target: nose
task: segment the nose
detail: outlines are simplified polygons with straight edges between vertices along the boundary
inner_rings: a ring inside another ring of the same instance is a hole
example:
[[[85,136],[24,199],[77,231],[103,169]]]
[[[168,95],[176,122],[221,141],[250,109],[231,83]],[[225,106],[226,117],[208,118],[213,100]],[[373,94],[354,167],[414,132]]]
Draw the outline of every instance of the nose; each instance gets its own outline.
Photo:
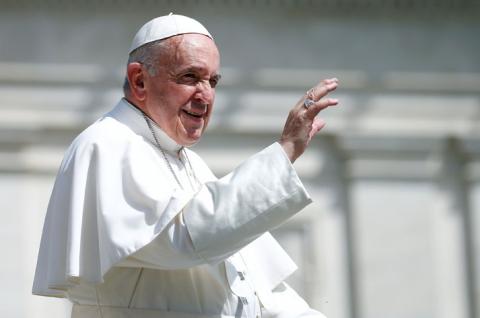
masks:
[[[205,80],[201,81],[199,81],[196,86],[196,90],[194,96],[195,99],[202,103],[207,104],[212,104],[215,94],[215,89],[211,87],[209,81]]]

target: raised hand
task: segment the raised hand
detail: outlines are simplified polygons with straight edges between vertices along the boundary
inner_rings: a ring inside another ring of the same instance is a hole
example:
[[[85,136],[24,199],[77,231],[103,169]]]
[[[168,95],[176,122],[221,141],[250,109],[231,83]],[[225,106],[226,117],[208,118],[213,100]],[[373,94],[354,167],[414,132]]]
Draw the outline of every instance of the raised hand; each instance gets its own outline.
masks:
[[[319,112],[327,107],[337,105],[339,100],[331,98],[326,98],[326,95],[336,89],[338,85],[338,79],[333,78],[323,80],[305,94],[293,108],[289,113],[279,143],[281,144],[292,163],[304,152],[312,138],[316,134],[325,126],[325,122],[321,119],[316,117]]]

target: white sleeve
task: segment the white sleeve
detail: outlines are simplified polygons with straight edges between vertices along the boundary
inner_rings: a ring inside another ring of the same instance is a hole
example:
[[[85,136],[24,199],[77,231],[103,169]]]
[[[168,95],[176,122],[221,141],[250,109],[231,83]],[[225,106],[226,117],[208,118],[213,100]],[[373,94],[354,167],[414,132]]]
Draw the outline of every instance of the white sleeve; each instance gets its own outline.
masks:
[[[206,263],[215,263],[225,259],[267,231],[279,225],[299,211],[311,201],[288,158],[279,144],[275,143],[250,158],[228,175],[218,180],[205,183],[200,190],[187,204],[183,209],[154,240],[117,265],[122,266],[139,266],[163,269],[184,268]]]
[[[276,305],[274,310],[266,310],[262,311],[262,317],[267,318],[327,318],[322,313],[311,308],[308,305],[289,285],[283,282],[274,289],[271,296]]]
[[[131,267],[142,267],[167,270],[170,269],[180,269],[187,268],[205,263],[195,252],[189,235],[184,222],[182,213],[179,213],[165,229],[150,243],[125,259],[116,266]]]

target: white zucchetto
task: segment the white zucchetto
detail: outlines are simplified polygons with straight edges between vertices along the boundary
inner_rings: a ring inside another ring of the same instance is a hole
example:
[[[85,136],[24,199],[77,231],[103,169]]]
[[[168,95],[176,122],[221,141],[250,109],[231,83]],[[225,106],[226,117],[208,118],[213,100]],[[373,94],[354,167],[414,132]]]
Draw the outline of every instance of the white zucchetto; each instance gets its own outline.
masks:
[[[151,42],[171,37],[176,35],[190,33],[194,33],[206,35],[213,40],[213,38],[206,28],[199,22],[191,18],[182,15],[178,15],[170,13],[169,15],[157,17],[144,24],[138,31],[134,37],[129,52],[130,53],[141,46]]]

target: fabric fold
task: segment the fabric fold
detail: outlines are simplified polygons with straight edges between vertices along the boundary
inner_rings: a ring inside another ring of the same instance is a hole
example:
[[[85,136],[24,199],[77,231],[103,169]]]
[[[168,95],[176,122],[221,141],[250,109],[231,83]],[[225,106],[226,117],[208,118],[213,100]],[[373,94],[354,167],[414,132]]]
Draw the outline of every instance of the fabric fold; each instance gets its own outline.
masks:
[[[202,184],[199,191],[179,189],[159,150],[152,142],[151,134],[141,114],[122,99],[117,107],[79,135],[68,149],[60,167],[49,204],[44,226],[32,292],[37,295],[65,297],[69,288],[81,281],[93,284],[102,283],[105,275],[111,268],[120,264],[130,256],[147,247],[159,237],[177,216],[182,217],[192,244],[194,253],[200,263],[192,257],[192,266],[203,264],[217,264],[246,246],[245,252],[261,263],[248,265],[250,271],[256,271],[261,290],[271,290],[293,271],[294,264],[272,237],[265,233],[285,221],[312,201],[280,145],[275,143],[248,159],[230,174],[217,180],[202,160],[193,152],[186,150],[196,175]],[[261,250],[267,251],[263,256]]]
[[[121,101],[121,107],[115,109],[87,129],[77,137],[67,151],[58,173],[47,211],[40,247],[36,272],[32,292],[39,295],[59,297],[65,297],[65,291],[79,279],[94,283],[102,283],[103,276],[111,267],[129,255],[137,251],[152,241],[182,209],[194,194],[172,187],[171,182],[166,182],[171,176],[157,150],[138,133],[131,133],[143,122],[123,122],[123,118],[131,118],[133,112]],[[112,130],[116,134],[106,134]]]
[[[182,213],[196,252],[208,262],[215,263],[229,256],[267,231],[276,227],[291,217],[311,202],[311,200],[279,143],[274,143],[244,162],[231,173],[215,182],[207,182],[197,196],[198,200],[189,202]],[[228,213],[234,206],[237,213]]]

